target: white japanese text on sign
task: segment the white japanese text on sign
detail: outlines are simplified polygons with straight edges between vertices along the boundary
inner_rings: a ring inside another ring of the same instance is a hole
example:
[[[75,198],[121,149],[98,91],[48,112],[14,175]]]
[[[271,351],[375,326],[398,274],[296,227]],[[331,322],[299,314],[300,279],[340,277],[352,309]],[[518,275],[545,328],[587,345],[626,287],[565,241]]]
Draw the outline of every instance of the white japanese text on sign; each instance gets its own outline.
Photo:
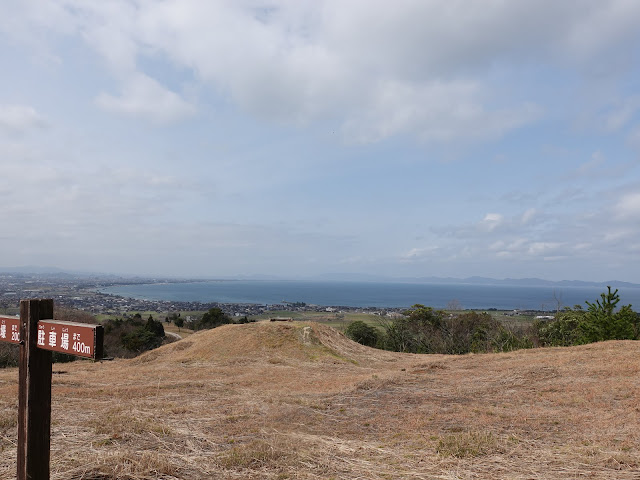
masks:
[[[12,317],[0,316],[0,341],[5,341],[10,343],[19,344],[20,342],[20,319],[17,317]]]
[[[38,347],[48,350],[79,356],[93,358],[100,358],[102,354],[101,347],[101,340],[98,342],[98,334],[102,333],[103,326],[70,322],[47,320],[42,320],[38,322],[38,332],[37,343]],[[98,349],[96,344],[100,344]]]

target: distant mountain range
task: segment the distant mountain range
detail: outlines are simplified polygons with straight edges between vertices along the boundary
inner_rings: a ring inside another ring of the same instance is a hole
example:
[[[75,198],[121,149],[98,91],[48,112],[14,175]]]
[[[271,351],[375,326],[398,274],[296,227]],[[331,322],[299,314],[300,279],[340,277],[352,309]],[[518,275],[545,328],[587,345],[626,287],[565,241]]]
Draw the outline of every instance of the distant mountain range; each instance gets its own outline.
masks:
[[[496,285],[530,286],[567,287],[587,287],[640,288],[640,284],[616,280],[611,280],[599,282],[592,281],[570,280],[553,281],[537,278],[511,278],[499,279],[477,276],[463,278],[430,276],[426,277],[393,277],[369,274],[351,273],[328,273],[309,277],[292,278],[274,275],[240,275],[215,277],[215,279],[242,280],[293,280],[316,281],[344,281],[363,282],[414,283],[437,284]],[[0,274],[36,275],[54,277],[92,277],[130,279],[150,278],[151,276],[120,275],[92,272],[86,272],[67,270],[55,267],[29,266],[21,266],[19,267],[0,267]],[[171,275],[161,277],[167,280],[171,280]],[[206,279],[213,280],[213,276]],[[184,276],[179,279],[184,281]],[[193,277],[195,281],[199,277]]]
[[[94,272],[67,270],[55,267],[31,266],[20,266],[16,267],[0,267],[0,274],[10,274],[30,276],[36,276],[52,278],[99,278],[110,279],[127,277],[125,278],[137,278],[132,275],[128,276]]]
[[[635,288],[640,288],[640,284],[616,280],[611,280],[599,282],[592,281],[568,280],[554,281],[536,278],[511,278],[499,279],[477,276],[463,278],[430,276],[428,277],[386,277],[362,274],[325,274],[310,278],[310,280],[331,281],[391,282],[438,284],[494,285],[531,286],[572,287],[603,287],[610,286],[614,288],[624,287]]]
[[[536,278],[524,278],[516,279],[512,278],[498,279],[484,277],[474,276],[462,279],[435,277],[423,277],[413,280],[422,283],[434,283],[488,285],[506,285],[529,286],[547,286],[570,287],[604,287],[608,286],[617,287],[628,287],[639,288],[640,284],[633,283],[615,280],[600,282],[573,280],[569,280],[553,281]]]

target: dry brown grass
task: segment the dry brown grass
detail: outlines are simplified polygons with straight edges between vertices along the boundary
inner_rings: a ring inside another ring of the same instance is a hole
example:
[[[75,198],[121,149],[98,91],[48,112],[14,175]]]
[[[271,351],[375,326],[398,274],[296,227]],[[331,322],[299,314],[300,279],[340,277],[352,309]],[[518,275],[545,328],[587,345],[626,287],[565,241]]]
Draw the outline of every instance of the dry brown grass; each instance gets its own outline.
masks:
[[[369,349],[352,342],[326,326],[303,323],[229,325],[196,334],[132,360],[97,363],[82,362],[54,365],[52,429],[52,480],[197,479],[395,479],[461,479],[498,478],[513,479],[640,479],[640,342],[609,342],[574,348],[541,349],[501,354],[457,356],[396,354]],[[15,411],[17,400],[17,370],[0,371],[0,478],[15,478]]]

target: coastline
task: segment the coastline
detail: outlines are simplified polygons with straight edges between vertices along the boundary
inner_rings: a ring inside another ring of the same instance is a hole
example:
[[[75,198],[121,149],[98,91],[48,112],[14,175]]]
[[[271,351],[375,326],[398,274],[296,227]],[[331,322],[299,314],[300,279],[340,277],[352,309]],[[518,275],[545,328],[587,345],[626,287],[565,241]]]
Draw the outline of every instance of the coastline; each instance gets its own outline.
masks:
[[[118,295],[126,298],[158,302],[227,305],[264,305],[282,307],[296,304],[347,309],[406,309],[415,304],[423,304],[438,309],[446,309],[448,304],[452,302],[464,309],[473,310],[515,310],[554,311],[565,306],[585,305],[585,301],[595,301],[604,290],[601,286],[572,286],[555,287],[543,286],[404,283],[304,281],[244,280],[217,280],[193,282],[169,282],[128,285],[122,283],[116,286],[100,287],[99,293],[109,295]],[[622,304],[640,304],[640,288],[621,288]]]

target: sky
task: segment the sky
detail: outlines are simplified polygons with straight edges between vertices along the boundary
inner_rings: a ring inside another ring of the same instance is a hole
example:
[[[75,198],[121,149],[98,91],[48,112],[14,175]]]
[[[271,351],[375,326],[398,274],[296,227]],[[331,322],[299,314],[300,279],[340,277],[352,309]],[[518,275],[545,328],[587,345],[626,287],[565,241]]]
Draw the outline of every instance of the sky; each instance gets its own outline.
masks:
[[[0,9],[0,266],[36,265],[105,273],[199,277],[270,275],[289,278],[348,273],[383,277],[474,276],[640,282],[640,2],[633,0],[523,0],[511,3],[500,0],[315,0],[311,1],[205,0],[3,0]]]

